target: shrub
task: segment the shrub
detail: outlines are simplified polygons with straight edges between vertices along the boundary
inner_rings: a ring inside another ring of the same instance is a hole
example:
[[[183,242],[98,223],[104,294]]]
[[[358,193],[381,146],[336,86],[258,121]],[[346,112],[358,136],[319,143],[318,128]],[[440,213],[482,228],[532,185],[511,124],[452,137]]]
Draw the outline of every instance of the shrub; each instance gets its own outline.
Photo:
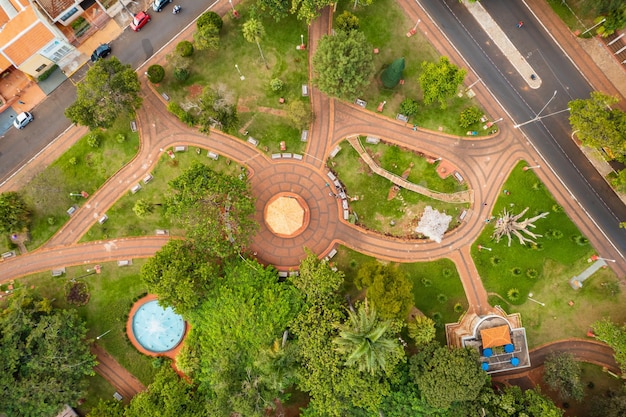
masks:
[[[71,280],[66,282],[65,287],[66,298],[68,303],[80,306],[87,304],[89,300],[90,296],[89,290],[87,284],[82,281],[75,281]]]
[[[94,132],[91,132],[87,137],[87,142],[90,147],[95,148],[99,147],[100,143],[100,139],[98,133]]]
[[[351,260],[350,260],[349,264],[351,268],[356,268],[358,265],[357,261],[353,259]]]
[[[522,271],[521,268],[517,267],[515,267],[511,269],[511,273],[515,276],[517,276],[521,275]]]
[[[284,84],[282,80],[278,78],[273,78],[270,82],[270,87],[272,91],[277,92],[281,90],[284,86]]]
[[[179,103],[174,102],[170,102],[167,107],[168,111],[175,115],[181,121],[189,126],[195,126],[195,120],[194,116],[180,107]]]
[[[544,246],[542,242],[538,242],[534,244],[531,244],[532,249],[539,251],[542,251],[544,248]]]
[[[539,191],[543,189],[543,184],[541,182],[537,181],[532,185],[532,189],[535,191]]]
[[[52,65],[52,66],[37,78],[37,81],[40,82],[44,81],[59,67],[55,64]]]
[[[438,302],[442,304],[446,302],[448,299],[448,298],[445,294],[441,293],[440,292],[437,297]]]
[[[464,308],[462,304],[460,303],[456,303],[454,306],[454,311],[455,313],[459,313],[463,312]]]
[[[432,284],[431,280],[430,280],[426,278],[422,278],[421,283],[422,281],[422,284],[426,287],[430,287]]]
[[[47,223],[50,225],[54,225],[55,223],[55,218],[52,216],[51,216],[47,218]]]
[[[557,229],[551,229],[546,233],[546,237],[549,239],[558,240],[562,238],[563,236],[563,232]]]
[[[563,211],[563,207],[557,204],[554,204],[552,207],[552,211],[555,213],[559,213]]]
[[[359,21],[358,17],[346,10],[342,14],[338,15],[336,19],[336,26],[337,30],[341,30],[342,31],[347,32],[359,29]]]
[[[158,83],[162,81],[165,75],[165,71],[163,67],[161,65],[155,64],[156,65],[151,65],[148,69],[147,74],[148,80],[152,83]]]
[[[442,319],[443,316],[442,315],[440,312],[436,312],[432,314],[432,320],[436,323],[440,323]]]
[[[174,73],[174,77],[179,81],[184,81],[189,78],[190,73],[188,69],[186,68],[175,68]]]
[[[419,105],[418,102],[410,98],[405,98],[400,105],[399,113],[403,114],[408,117],[411,117],[417,114],[419,109]]]
[[[526,276],[529,278],[533,279],[538,277],[538,272],[536,269],[530,268],[526,270]]]
[[[459,125],[464,128],[467,128],[474,124],[479,122],[483,112],[478,108],[473,106],[468,108],[467,108],[460,113],[459,120]]]
[[[176,52],[182,57],[188,57],[192,55],[194,51],[194,48],[192,43],[186,40],[182,40],[184,41],[179,42],[176,47]]]
[[[126,138],[124,133],[118,133],[116,136],[116,141],[121,144],[125,142]]]
[[[581,235],[575,235],[577,236],[572,236],[572,241],[578,245],[580,246],[584,246],[588,244],[588,239],[585,237]]]
[[[520,296],[520,291],[516,288],[512,288],[508,290],[507,295],[508,299],[514,302],[519,300]]]
[[[70,25],[72,28],[72,29],[76,30],[80,28],[85,22],[85,18],[81,16],[74,20]]]
[[[450,277],[452,274],[452,270],[448,268],[444,268],[442,271],[442,275],[445,277]]]
[[[198,28],[201,28],[209,26],[213,26],[220,31],[223,25],[223,21],[221,17],[216,13],[212,11],[209,11],[202,14],[198,19],[196,23]]]
[[[78,161],[76,157],[71,157],[68,161],[69,164],[72,165],[77,165]]]
[[[498,257],[496,256],[494,256],[490,258],[490,263],[494,266],[496,266],[500,264],[502,260]]]

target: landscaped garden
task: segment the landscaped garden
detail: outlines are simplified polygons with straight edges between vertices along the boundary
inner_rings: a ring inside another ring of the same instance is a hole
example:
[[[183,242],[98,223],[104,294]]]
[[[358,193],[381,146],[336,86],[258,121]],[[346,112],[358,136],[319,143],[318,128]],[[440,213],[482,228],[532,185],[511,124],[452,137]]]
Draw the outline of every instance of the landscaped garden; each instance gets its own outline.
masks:
[[[436,200],[406,189],[392,190],[393,184],[387,179],[372,172],[349,142],[345,141],[341,143],[341,151],[330,161],[330,167],[344,185],[351,202],[352,211],[356,214],[354,221],[365,228],[396,236],[405,236],[418,237],[414,230],[425,207],[429,206],[454,217],[450,227],[454,227],[459,223],[456,219],[464,209],[469,208],[469,203],[453,203]],[[451,176],[444,179],[440,178],[436,172],[436,165],[428,162],[429,157],[394,146],[381,143],[375,145],[366,145],[366,150],[381,167],[399,176],[409,170],[408,181],[437,192],[450,193],[466,190],[466,184],[460,184]]]
[[[89,241],[131,236],[153,235],[157,229],[168,231],[169,235],[179,236],[184,235],[184,231],[177,220],[165,215],[165,208],[163,204],[169,188],[168,182],[178,176],[196,162],[200,162],[210,166],[213,170],[230,175],[237,175],[241,173],[241,166],[223,157],[214,160],[208,157],[206,149],[189,147],[187,151],[174,153],[175,158],[171,158],[167,153],[163,154],[151,173],[153,178],[146,184],[140,181],[141,189],[135,193],[130,191],[116,202],[107,212],[108,220],[103,224],[94,224],[90,230],[82,237],[81,241]]]

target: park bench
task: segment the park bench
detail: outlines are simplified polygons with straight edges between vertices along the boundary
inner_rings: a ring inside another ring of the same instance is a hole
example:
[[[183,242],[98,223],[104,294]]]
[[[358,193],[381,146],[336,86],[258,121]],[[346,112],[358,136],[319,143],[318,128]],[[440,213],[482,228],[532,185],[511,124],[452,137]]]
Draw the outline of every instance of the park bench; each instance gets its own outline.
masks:
[[[250,136],[249,136],[247,140],[247,142],[251,144],[256,147],[257,145],[258,147],[259,142],[258,140]]]
[[[341,149],[342,148],[338,145],[331,151],[330,156],[332,158],[333,158],[338,154]]]
[[[459,216],[459,220],[462,221],[463,221],[466,216],[467,216],[468,212],[467,210],[463,210]]]
[[[302,96],[304,96],[305,97],[309,95],[309,89],[307,84],[303,84],[302,87]]]
[[[178,146],[174,147],[174,152],[183,152],[187,151],[187,146],[186,146],[180,145],[182,146]]]
[[[457,171],[456,170],[453,174],[456,179],[459,183],[463,183],[464,179],[461,174]]]
[[[134,185],[131,189],[131,193],[134,194],[135,194],[142,188],[140,184],[138,184]]]
[[[293,154],[293,158],[297,160],[301,160],[303,159],[303,155],[299,154]]]
[[[169,234],[168,230],[162,229],[157,229],[155,232],[156,235],[161,236],[165,236]]]
[[[406,115],[402,114],[397,114],[396,119],[405,123],[409,122],[408,121],[408,117]]]
[[[332,181],[336,180],[336,177],[330,170],[327,174],[327,175]]]
[[[65,267],[58,269],[54,269],[51,271],[52,277],[59,277],[66,273],[66,271]]]
[[[210,158],[214,160],[218,160],[219,155],[213,152],[209,151],[207,155]]]
[[[171,100],[170,99],[170,97],[164,92],[161,94],[163,98],[167,101]]]
[[[366,141],[366,143],[371,144],[378,144],[380,142],[380,138],[369,136],[367,136]]]
[[[346,199],[342,199],[342,207],[345,211],[346,210],[349,208],[348,205],[348,201]]]
[[[9,252],[2,253],[1,257],[3,258],[1,259],[6,259],[11,258],[16,256],[16,252],[14,251],[7,251]]]
[[[132,265],[132,260],[120,260],[116,262],[119,267],[128,266]]]
[[[367,102],[363,100],[359,99],[356,99],[355,102],[355,104],[363,108],[365,108],[367,104]]]
[[[153,179],[153,175],[149,174],[147,174],[143,179],[143,183],[146,184],[147,184]]]
[[[113,395],[114,398],[118,401],[122,401],[123,397],[122,395],[117,392],[116,391]]]
[[[309,131],[307,130],[303,130],[301,134],[301,141],[303,142],[307,142],[308,138]]]
[[[348,220],[349,218],[349,210],[343,210],[343,216],[344,220]]]
[[[130,127],[132,132],[136,132],[137,130],[137,124],[135,120],[132,120],[130,123]]]
[[[74,205],[70,207],[66,212],[70,217],[76,212],[77,208],[78,207]]]
[[[331,259],[337,254],[337,250],[333,248],[329,253],[327,256],[330,260]]]
[[[102,225],[103,224],[108,220],[108,217],[105,213],[98,221],[98,223]]]
[[[292,153],[282,153],[282,158],[292,158]]]
[[[279,277],[284,278],[288,277],[288,272],[286,271],[279,271],[278,273]]]
[[[280,159],[282,155],[281,153],[273,153],[271,156],[272,159]]]

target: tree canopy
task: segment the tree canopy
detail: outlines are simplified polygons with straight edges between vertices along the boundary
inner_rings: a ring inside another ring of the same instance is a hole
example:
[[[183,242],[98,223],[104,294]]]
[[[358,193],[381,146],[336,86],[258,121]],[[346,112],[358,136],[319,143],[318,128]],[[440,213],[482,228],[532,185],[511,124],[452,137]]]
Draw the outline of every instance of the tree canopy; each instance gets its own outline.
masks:
[[[86,126],[91,129],[111,127],[119,114],[133,114],[140,106],[143,100],[139,97],[140,83],[136,73],[129,64],[123,64],[114,56],[110,58],[98,60],[87,72],[85,79],[77,87],[77,100],[65,110],[65,116],[74,123]]]
[[[279,282],[277,273],[272,267],[266,268],[252,260],[235,258],[224,265],[224,276],[218,279],[197,309],[190,314],[191,329],[186,345],[191,347],[185,354],[191,377],[200,384],[202,390],[211,393],[213,407],[227,415],[234,411],[246,416],[261,415],[263,411],[279,393],[280,386],[269,383],[271,378],[255,366],[262,352],[271,347],[276,339],[280,339],[301,306],[300,297],[293,286],[285,282]]]
[[[589,99],[577,99],[569,102],[570,114],[569,120],[573,130],[575,130],[577,136],[583,144],[592,147],[604,147],[608,148],[615,154],[616,158],[623,161],[626,156],[626,113],[618,109],[612,109],[609,107],[619,101],[616,97],[609,96],[600,92],[594,91],[591,94]]]
[[[320,90],[329,95],[349,99],[356,97],[370,81],[374,71],[373,56],[372,49],[362,32],[356,31],[345,32],[341,31],[334,36],[326,35],[321,38],[313,59],[313,67],[316,74],[316,82]]]
[[[558,392],[560,397],[564,399],[573,399],[578,401],[582,400],[584,393],[583,385],[581,381],[581,371],[580,364],[576,362],[573,355],[567,352],[557,352],[549,355],[546,359],[544,366],[543,379],[549,387]]]
[[[404,321],[409,310],[413,303],[412,284],[403,272],[399,270],[396,266],[389,264],[384,264],[375,261],[364,264],[359,270],[355,281],[355,285],[358,289],[367,288],[367,297],[381,318],[386,319],[396,319]]]
[[[223,25],[223,20],[218,14],[212,11],[207,11],[200,16],[196,22],[197,31],[193,34],[195,46],[198,50],[215,50],[219,49],[219,37],[220,31]]]
[[[467,71],[459,68],[452,64],[447,57],[442,56],[437,63],[426,61],[422,63],[422,71],[419,77],[420,86],[422,90],[424,103],[429,105],[438,102],[441,109],[447,108],[447,100],[455,95],[459,86],[463,81]]]
[[[0,397],[0,411],[12,415],[40,417],[46,415],[54,415],[66,404],[75,405],[78,400],[84,396],[87,383],[85,376],[94,374],[93,368],[96,364],[95,357],[90,352],[85,339],[87,329],[75,310],[59,310],[52,307],[50,300],[42,298],[24,288],[14,293],[0,316],[0,387],[3,393]]]
[[[219,274],[219,268],[217,260],[209,256],[207,251],[198,250],[191,241],[177,240],[171,240],[141,267],[141,277],[148,287],[149,292],[157,294],[160,304],[172,307],[177,313],[185,316],[198,305],[206,295],[212,282]]]
[[[446,347],[427,347],[411,358],[411,373],[423,396],[427,403],[433,407],[447,409],[451,407],[455,402],[470,401],[475,400],[489,379],[487,375],[478,365],[478,352],[470,348],[451,348]]]
[[[30,210],[19,193],[10,191],[0,194],[0,232],[5,233],[10,233],[21,232],[28,228],[30,221]]]
[[[393,88],[399,83],[402,78],[402,74],[405,67],[405,61],[404,56],[393,61],[384,71],[381,76],[381,80],[385,88]]]
[[[607,318],[594,323],[592,327],[597,339],[609,345],[614,351],[614,356],[616,361],[619,365],[622,373],[626,373],[626,325],[620,326],[612,322]]]
[[[224,258],[242,251],[257,228],[257,225],[252,217],[255,210],[254,201],[244,171],[239,177],[225,175],[212,170],[206,165],[199,163],[195,163],[180,176],[169,183],[174,192],[166,201],[166,212],[171,216],[181,219],[187,231],[187,237],[193,240],[197,248],[208,250],[217,257]]]

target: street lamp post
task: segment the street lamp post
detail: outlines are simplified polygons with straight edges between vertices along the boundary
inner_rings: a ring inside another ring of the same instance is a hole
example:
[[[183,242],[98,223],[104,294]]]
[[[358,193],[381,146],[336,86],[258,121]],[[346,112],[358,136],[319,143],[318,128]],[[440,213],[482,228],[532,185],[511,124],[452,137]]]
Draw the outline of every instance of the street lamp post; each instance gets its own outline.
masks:
[[[540,168],[540,165],[537,165],[533,166],[526,166],[522,168],[524,172],[525,171],[532,170],[532,169],[536,169]]]
[[[242,74],[237,64],[235,64],[235,67],[240,76],[240,78],[242,81],[246,79],[245,78]]]
[[[598,26],[602,24],[606,21],[606,18],[603,18],[602,20],[590,28],[584,31],[580,36],[582,36],[584,35],[591,30]]]
[[[528,299],[542,306],[543,307],[545,307],[545,303],[539,301],[532,298],[533,294],[534,293],[529,293],[528,295]]]
[[[478,245],[478,250],[480,251],[484,249],[485,250],[492,251],[492,248],[487,247],[480,245]]]
[[[514,128],[518,128],[525,125],[533,122],[538,121],[546,117],[547,117],[570,110],[570,108],[566,108],[566,109],[551,113],[547,115],[541,116],[540,115],[550,103],[556,96],[557,94],[557,90],[555,90],[553,95],[543,107],[535,116],[535,117],[525,122],[518,124],[514,125]]]
[[[99,340],[100,339],[107,334],[113,330],[111,329],[109,329],[109,330],[100,335],[96,337],[96,340]]]
[[[599,257],[598,255],[593,255],[589,258],[593,261],[602,260],[615,263],[616,261],[616,260]]]

